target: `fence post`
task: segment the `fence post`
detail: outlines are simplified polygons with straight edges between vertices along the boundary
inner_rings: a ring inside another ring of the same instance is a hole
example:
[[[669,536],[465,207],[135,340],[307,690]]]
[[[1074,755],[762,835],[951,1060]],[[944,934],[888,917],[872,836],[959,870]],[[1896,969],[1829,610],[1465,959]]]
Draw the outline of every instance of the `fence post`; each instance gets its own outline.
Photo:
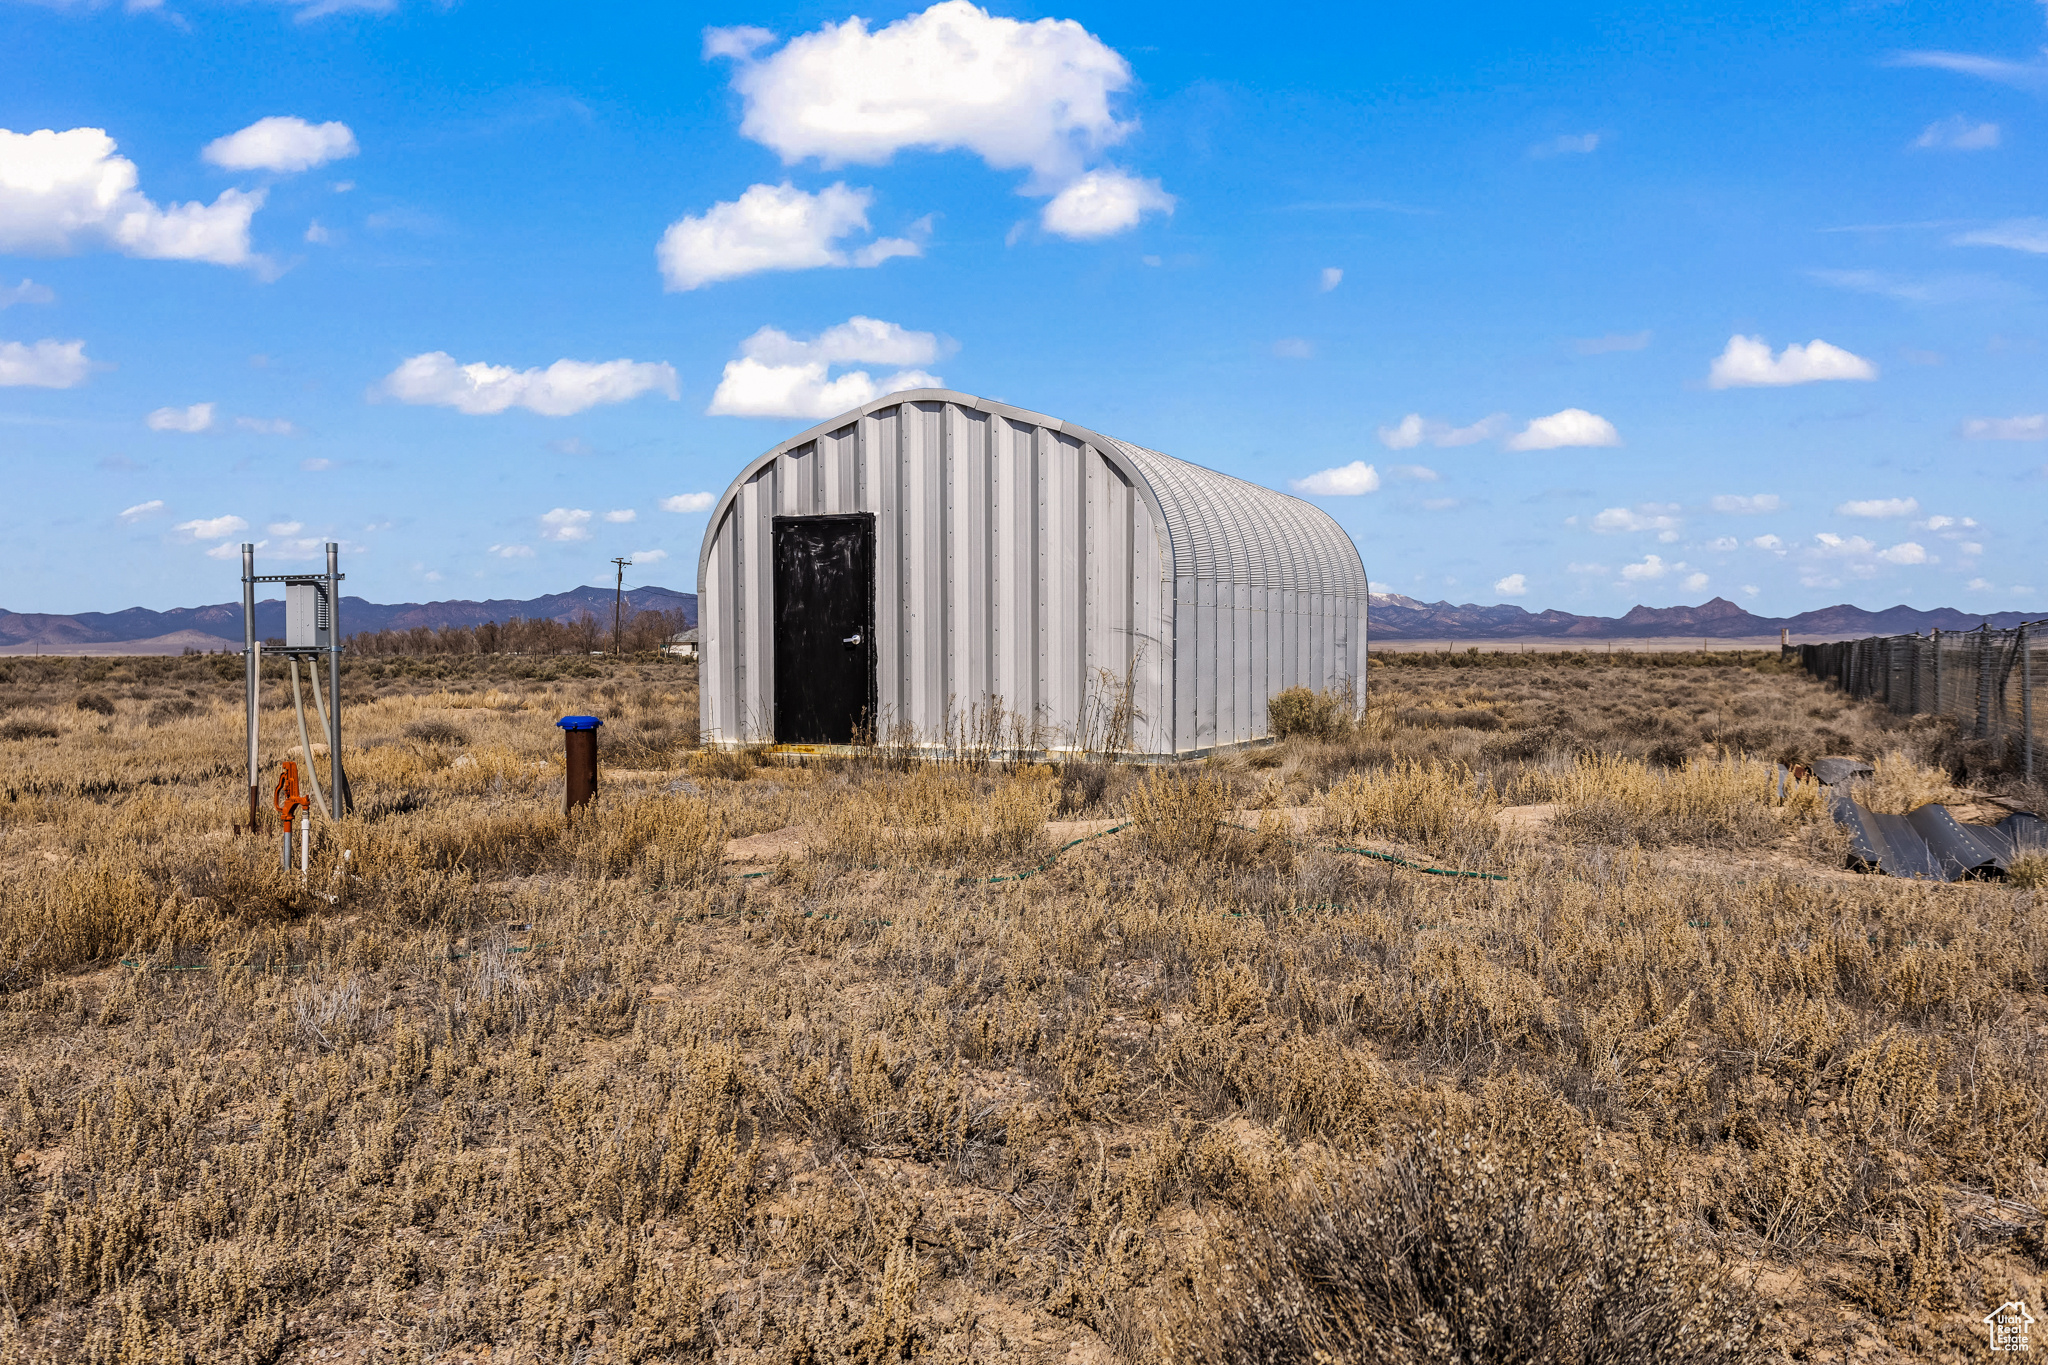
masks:
[[[1989,635],[1990,628],[1987,620],[1978,633],[1978,665],[1979,669],[1977,718],[1974,733],[1976,738],[1987,738],[1990,731],[1990,717],[1992,694],[1992,660]]]
[[[2034,776],[2034,744],[2029,627],[2023,623],[2018,630],[2018,645],[2021,652],[2022,686],[2022,718],[2024,741],[2023,775],[2026,782],[2032,784]]]
[[[1930,709],[1931,713],[1938,715],[1943,714],[1941,630],[1934,627],[1931,632],[1932,648],[1932,671],[1933,703]]]

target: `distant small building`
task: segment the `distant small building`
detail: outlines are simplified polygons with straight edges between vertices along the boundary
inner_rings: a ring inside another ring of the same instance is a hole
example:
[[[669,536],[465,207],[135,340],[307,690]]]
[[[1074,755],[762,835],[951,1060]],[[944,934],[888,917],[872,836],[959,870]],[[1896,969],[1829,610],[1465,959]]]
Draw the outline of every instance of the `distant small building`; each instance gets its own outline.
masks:
[[[699,654],[699,632],[697,628],[691,628],[670,636],[663,646],[662,652],[668,656],[692,660],[697,659]]]

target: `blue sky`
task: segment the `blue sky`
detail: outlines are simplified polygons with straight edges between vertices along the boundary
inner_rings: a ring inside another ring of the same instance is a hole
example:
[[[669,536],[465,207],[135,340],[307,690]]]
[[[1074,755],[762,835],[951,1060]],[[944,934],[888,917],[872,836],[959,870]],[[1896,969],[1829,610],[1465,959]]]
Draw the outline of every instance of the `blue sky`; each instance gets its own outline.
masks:
[[[2043,202],[2048,12],[2027,0],[1982,5],[1295,7],[1255,23],[1238,7],[595,7],[373,0],[0,4],[0,454],[11,493],[0,513],[0,607],[61,612],[230,600],[242,539],[279,571],[340,539],[352,591],[376,600],[529,595],[609,579],[611,555],[634,555],[633,581],[691,589],[707,503],[747,459],[823,416],[926,375],[1316,499],[1353,533],[1375,584],[1414,595],[1605,613],[1724,595],[1768,615],[1838,602],[2031,610],[2048,596],[2037,533],[2048,507],[2048,203]]]

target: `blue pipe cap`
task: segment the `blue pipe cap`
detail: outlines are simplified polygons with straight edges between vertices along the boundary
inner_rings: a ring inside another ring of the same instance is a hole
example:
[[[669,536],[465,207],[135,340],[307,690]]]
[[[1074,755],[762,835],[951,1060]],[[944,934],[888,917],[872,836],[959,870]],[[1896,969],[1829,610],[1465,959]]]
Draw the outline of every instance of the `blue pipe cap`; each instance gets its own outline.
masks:
[[[594,730],[604,724],[600,718],[586,715],[575,715],[562,718],[555,723],[566,731],[577,731]]]

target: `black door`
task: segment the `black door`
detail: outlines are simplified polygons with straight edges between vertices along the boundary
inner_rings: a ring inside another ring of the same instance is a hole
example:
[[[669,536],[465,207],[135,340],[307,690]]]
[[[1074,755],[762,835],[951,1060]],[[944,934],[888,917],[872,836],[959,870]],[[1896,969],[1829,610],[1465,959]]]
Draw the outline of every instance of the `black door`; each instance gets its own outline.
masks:
[[[876,689],[874,631],[874,517],[866,514],[774,518],[773,522],[775,642],[774,736],[779,743],[848,743],[873,723]]]

